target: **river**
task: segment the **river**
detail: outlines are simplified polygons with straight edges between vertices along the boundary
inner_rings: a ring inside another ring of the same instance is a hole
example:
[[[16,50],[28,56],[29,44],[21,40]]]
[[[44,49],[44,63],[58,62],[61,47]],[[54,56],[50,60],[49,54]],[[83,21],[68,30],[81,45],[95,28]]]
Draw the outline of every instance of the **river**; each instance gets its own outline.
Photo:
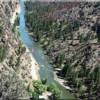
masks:
[[[53,68],[49,63],[48,57],[45,55],[44,54],[43,50],[38,43],[34,42],[30,36],[29,37],[28,31],[25,24],[25,16],[24,18],[25,12],[24,1],[22,0],[20,0],[20,7],[21,7],[19,16],[20,18],[20,22],[19,29],[21,34],[20,35],[21,40],[25,46],[29,49],[33,56],[36,60],[38,63],[40,68],[39,72],[41,80],[42,79],[47,79],[47,83],[49,84],[53,82],[57,84],[58,87],[61,91],[61,99],[67,100],[71,100],[75,99],[73,95],[72,95],[63,87],[57,82],[54,80],[54,75]],[[32,51],[34,52],[31,52]]]

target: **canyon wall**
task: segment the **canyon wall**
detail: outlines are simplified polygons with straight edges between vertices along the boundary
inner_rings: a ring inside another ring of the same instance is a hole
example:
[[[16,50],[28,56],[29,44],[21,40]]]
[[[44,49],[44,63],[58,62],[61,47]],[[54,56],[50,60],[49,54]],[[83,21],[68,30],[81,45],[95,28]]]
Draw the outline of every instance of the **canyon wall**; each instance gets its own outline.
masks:
[[[13,13],[18,5],[19,5],[19,1],[11,0],[8,2],[3,1],[5,0],[0,0],[0,100],[16,100],[22,98],[27,98],[27,100],[28,100],[29,96],[25,88],[26,87],[30,84],[31,84],[33,79],[38,79],[38,75],[34,76],[32,76],[32,74],[31,70],[33,66],[33,60],[29,53],[27,52],[27,48],[23,45],[16,35],[12,32],[12,30],[10,22],[10,18],[12,17]],[[36,63],[35,61],[34,63]]]

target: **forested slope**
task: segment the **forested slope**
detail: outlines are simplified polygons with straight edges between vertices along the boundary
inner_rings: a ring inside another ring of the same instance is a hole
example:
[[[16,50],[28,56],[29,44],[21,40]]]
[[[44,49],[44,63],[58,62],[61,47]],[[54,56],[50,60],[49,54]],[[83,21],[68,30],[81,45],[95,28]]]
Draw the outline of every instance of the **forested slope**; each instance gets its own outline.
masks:
[[[62,77],[67,81],[65,81],[65,85],[69,85],[73,90],[73,91],[78,98],[98,100],[100,97],[100,93],[99,95],[100,89],[100,63],[99,65],[100,57],[100,44],[99,46],[100,40],[100,35],[99,37],[100,31],[100,2],[95,3],[87,2],[63,2],[65,3],[57,2],[59,3],[51,2],[47,3],[39,2],[32,3],[28,2],[26,2],[26,18],[27,26],[29,29],[31,37],[32,36],[35,41],[39,42],[44,49],[46,54],[48,55],[54,68],[59,68],[63,69],[57,74]]]
[[[13,13],[15,10],[17,5],[19,5],[19,2],[14,0],[5,2],[5,0],[1,0],[0,3],[0,100],[17,100],[23,98],[27,98],[27,100],[29,99],[29,95],[26,89],[27,86],[31,83],[32,83],[32,77],[30,71],[32,69],[30,69],[32,65],[31,64],[31,59],[27,52],[26,53],[26,48],[19,39],[19,36],[18,38],[17,33],[13,33],[12,31],[12,27],[10,23],[10,18],[12,17]]]

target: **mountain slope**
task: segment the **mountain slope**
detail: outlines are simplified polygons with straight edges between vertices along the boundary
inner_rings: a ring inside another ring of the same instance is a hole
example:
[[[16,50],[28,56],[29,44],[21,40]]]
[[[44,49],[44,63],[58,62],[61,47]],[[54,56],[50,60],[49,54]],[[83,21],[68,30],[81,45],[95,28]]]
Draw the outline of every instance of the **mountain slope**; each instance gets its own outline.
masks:
[[[26,87],[30,84],[32,84],[32,80],[37,78],[34,76],[32,76],[31,70],[33,62],[32,60],[33,60],[31,56],[26,47],[22,44],[17,35],[12,32],[12,27],[10,23],[10,19],[13,14],[14,10],[15,12],[16,6],[20,3],[16,0],[17,1],[4,2],[3,0],[1,1],[0,2],[0,100],[17,100],[19,98],[29,98],[28,92],[26,91]],[[38,73],[37,74],[36,76],[38,76]],[[38,72],[38,70],[36,71]]]
[[[26,18],[27,26],[29,29],[30,33],[34,40],[35,40],[40,43],[44,50],[45,50],[45,54],[46,54],[50,57],[52,65],[56,68],[60,68],[61,70],[58,74],[61,78],[65,79],[65,83],[64,84],[69,86],[73,89],[72,93],[76,94],[77,98],[82,99],[82,98],[91,100],[91,99],[95,100],[96,99],[98,100],[100,96],[99,94],[100,88],[100,63],[99,65],[100,57],[100,44],[99,46],[100,40],[100,2],[94,2],[96,3],[90,2],[75,2],[77,3],[71,2],[50,2],[46,3],[42,2],[38,2],[32,3],[26,2],[26,10],[27,10],[26,14]]]

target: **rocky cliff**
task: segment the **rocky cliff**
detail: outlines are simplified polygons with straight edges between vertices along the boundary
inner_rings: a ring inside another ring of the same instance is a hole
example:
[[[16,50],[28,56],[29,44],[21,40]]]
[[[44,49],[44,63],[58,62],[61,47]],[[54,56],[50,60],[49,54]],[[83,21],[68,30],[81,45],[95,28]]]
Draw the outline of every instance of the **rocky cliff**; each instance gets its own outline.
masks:
[[[11,28],[10,19],[19,3],[17,0],[12,0],[8,2],[4,2],[4,0],[1,0],[0,3],[0,100],[16,100],[24,97],[25,98],[29,98],[29,96],[25,88],[27,85],[31,84],[32,80],[37,78],[33,77],[35,76],[32,76],[31,68],[33,65],[32,58],[29,53],[28,54],[25,46],[24,46],[18,38],[18,37],[14,35]]]

